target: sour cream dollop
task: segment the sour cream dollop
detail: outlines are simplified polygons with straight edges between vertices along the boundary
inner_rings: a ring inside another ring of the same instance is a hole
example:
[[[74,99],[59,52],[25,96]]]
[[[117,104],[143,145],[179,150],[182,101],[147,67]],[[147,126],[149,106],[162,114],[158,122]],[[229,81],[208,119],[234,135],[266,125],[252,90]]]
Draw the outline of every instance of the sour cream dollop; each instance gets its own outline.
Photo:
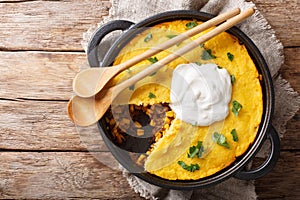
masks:
[[[170,98],[171,102],[170,106],[176,114],[177,117],[183,121],[199,126],[208,126],[215,122],[225,119],[229,112],[229,103],[231,99],[232,88],[230,76],[226,69],[220,68],[215,64],[206,64],[200,65],[193,63],[188,64],[182,64],[177,66],[173,73],[171,88],[171,94]]]

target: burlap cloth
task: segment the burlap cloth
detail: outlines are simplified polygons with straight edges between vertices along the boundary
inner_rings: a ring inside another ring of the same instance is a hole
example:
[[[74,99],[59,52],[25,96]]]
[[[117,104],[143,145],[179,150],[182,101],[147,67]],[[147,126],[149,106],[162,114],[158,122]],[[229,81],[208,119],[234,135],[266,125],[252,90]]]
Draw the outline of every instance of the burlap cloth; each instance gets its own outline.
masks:
[[[282,78],[278,72],[279,68],[284,65],[283,48],[282,44],[276,38],[274,30],[268,24],[265,18],[264,18],[257,9],[254,15],[237,26],[250,37],[257,46],[263,55],[269,67],[274,80],[275,94],[275,111],[272,123],[282,138],[283,137],[287,121],[292,118],[300,106],[300,98],[297,92],[293,90],[288,82]],[[86,51],[87,44],[92,34],[98,26],[106,22],[116,19],[125,19],[133,22],[137,22],[141,20],[157,13],[172,10],[184,9],[191,10],[198,10],[210,13],[216,15],[227,11],[233,8],[239,7],[243,10],[251,6],[256,6],[251,2],[246,2],[242,0],[175,0],[177,1],[168,0],[110,0],[112,4],[108,16],[102,21],[90,28],[83,36],[82,45]],[[149,184],[128,173],[125,169],[122,169],[124,176],[132,188],[143,197],[147,199],[173,199],[177,200],[184,199],[251,199],[256,199],[254,181],[244,181],[232,178],[212,187],[208,188],[190,191],[168,190],[157,187]],[[257,156],[263,157],[268,150],[268,145],[264,145],[260,152]],[[114,41],[113,37],[108,37],[105,42],[107,48]]]

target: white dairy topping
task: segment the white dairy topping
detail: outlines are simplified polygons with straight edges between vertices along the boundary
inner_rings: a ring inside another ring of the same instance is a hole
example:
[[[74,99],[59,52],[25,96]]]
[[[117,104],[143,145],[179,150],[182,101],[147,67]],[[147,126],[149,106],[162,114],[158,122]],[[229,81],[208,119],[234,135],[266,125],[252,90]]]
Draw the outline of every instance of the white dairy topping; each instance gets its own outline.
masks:
[[[208,64],[198,65],[194,63],[189,64],[182,64],[177,66],[173,73],[171,88],[171,107],[176,114],[177,117],[183,121],[199,126],[207,126],[215,122],[225,119],[229,111],[229,103],[231,99],[232,88],[230,75],[225,68],[219,69],[217,65],[213,64]]]

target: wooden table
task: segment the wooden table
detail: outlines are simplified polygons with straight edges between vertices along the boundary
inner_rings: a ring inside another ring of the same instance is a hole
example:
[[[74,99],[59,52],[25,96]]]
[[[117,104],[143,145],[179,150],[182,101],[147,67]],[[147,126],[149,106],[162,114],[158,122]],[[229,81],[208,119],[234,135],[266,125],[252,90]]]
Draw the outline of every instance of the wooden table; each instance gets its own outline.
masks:
[[[39,1],[25,0],[7,0],[0,2],[0,130],[0,198],[6,199],[25,198],[36,199],[53,198],[51,199],[72,198],[127,199],[140,199],[139,195],[132,190],[120,172],[112,169],[95,159],[94,155],[105,161],[111,159],[110,155],[102,141],[95,134],[96,140],[90,137],[79,135],[73,123],[69,121],[66,115],[66,105],[68,100],[72,95],[71,85],[72,79],[86,60],[85,54],[80,44],[83,34],[91,25],[101,21],[102,17],[107,15],[111,5],[108,0]],[[280,71],[283,77],[288,80],[296,91],[300,92],[300,4],[298,0],[255,0],[257,7],[269,21],[284,46],[285,64]],[[255,181],[257,193],[261,199],[295,199],[300,197],[299,183],[300,173],[300,142],[299,138],[300,124],[300,110],[288,123],[287,132],[282,140],[282,147],[281,157],[275,169],[268,175]],[[86,144],[94,151],[93,156],[87,149]]]

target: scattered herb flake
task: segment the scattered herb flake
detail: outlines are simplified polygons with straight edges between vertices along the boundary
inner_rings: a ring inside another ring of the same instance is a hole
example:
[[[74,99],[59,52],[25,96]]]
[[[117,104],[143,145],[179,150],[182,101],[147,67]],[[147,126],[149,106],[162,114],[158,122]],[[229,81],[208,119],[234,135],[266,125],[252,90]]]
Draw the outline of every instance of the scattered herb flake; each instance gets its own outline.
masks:
[[[149,62],[154,63],[158,62],[158,61],[157,57],[151,57],[147,59]]]
[[[231,134],[233,137],[233,141],[237,142],[238,140],[238,136],[236,130],[237,129],[233,129],[231,132]]]
[[[152,38],[152,33],[148,33],[146,37],[144,38],[144,42],[147,42],[151,40]]]
[[[232,86],[233,85],[236,79],[234,75],[230,75],[231,81]]]
[[[193,146],[189,148],[188,157],[189,158],[193,158],[198,152],[198,150],[196,146]]]
[[[131,85],[129,88],[129,90],[133,91],[135,87],[135,85]]]
[[[230,148],[228,142],[227,144],[226,138],[225,136],[217,132],[214,132],[213,134],[213,138],[212,138],[214,142],[216,142],[218,145],[226,147],[228,149]]]
[[[188,171],[193,172],[196,170],[199,170],[200,168],[201,167],[197,164],[193,164],[189,165],[186,164],[182,161],[178,161],[178,164],[184,169]]]
[[[234,55],[229,52],[227,52],[227,56],[230,61],[233,61],[234,57]]]
[[[223,67],[219,66],[216,67],[219,69],[223,69]]]
[[[188,22],[186,25],[186,29],[190,29],[197,26],[198,25],[197,21],[190,21],[192,22]]]
[[[128,73],[131,73],[131,70],[130,69],[126,69],[127,74]]]
[[[212,54],[212,50],[210,49],[205,49],[202,53],[201,58],[203,59],[201,60],[206,60],[215,59],[216,57],[216,56]]]
[[[203,48],[204,48],[204,43],[200,44],[200,47]]]
[[[151,92],[150,91],[148,96],[150,99],[155,98],[157,97]]]
[[[233,99],[232,106],[232,111],[234,114],[234,115],[238,116],[239,112],[242,108],[242,106],[238,101],[234,100]]]
[[[177,36],[178,35],[166,35],[167,38],[171,39]]]
[[[190,147],[189,149],[188,158],[194,158],[197,154],[198,159],[199,158],[201,157],[204,150],[203,148],[202,141],[198,141],[198,144],[195,146]]]
[[[196,65],[201,66],[203,64],[199,62],[195,62],[195,64],[198,64]]]

